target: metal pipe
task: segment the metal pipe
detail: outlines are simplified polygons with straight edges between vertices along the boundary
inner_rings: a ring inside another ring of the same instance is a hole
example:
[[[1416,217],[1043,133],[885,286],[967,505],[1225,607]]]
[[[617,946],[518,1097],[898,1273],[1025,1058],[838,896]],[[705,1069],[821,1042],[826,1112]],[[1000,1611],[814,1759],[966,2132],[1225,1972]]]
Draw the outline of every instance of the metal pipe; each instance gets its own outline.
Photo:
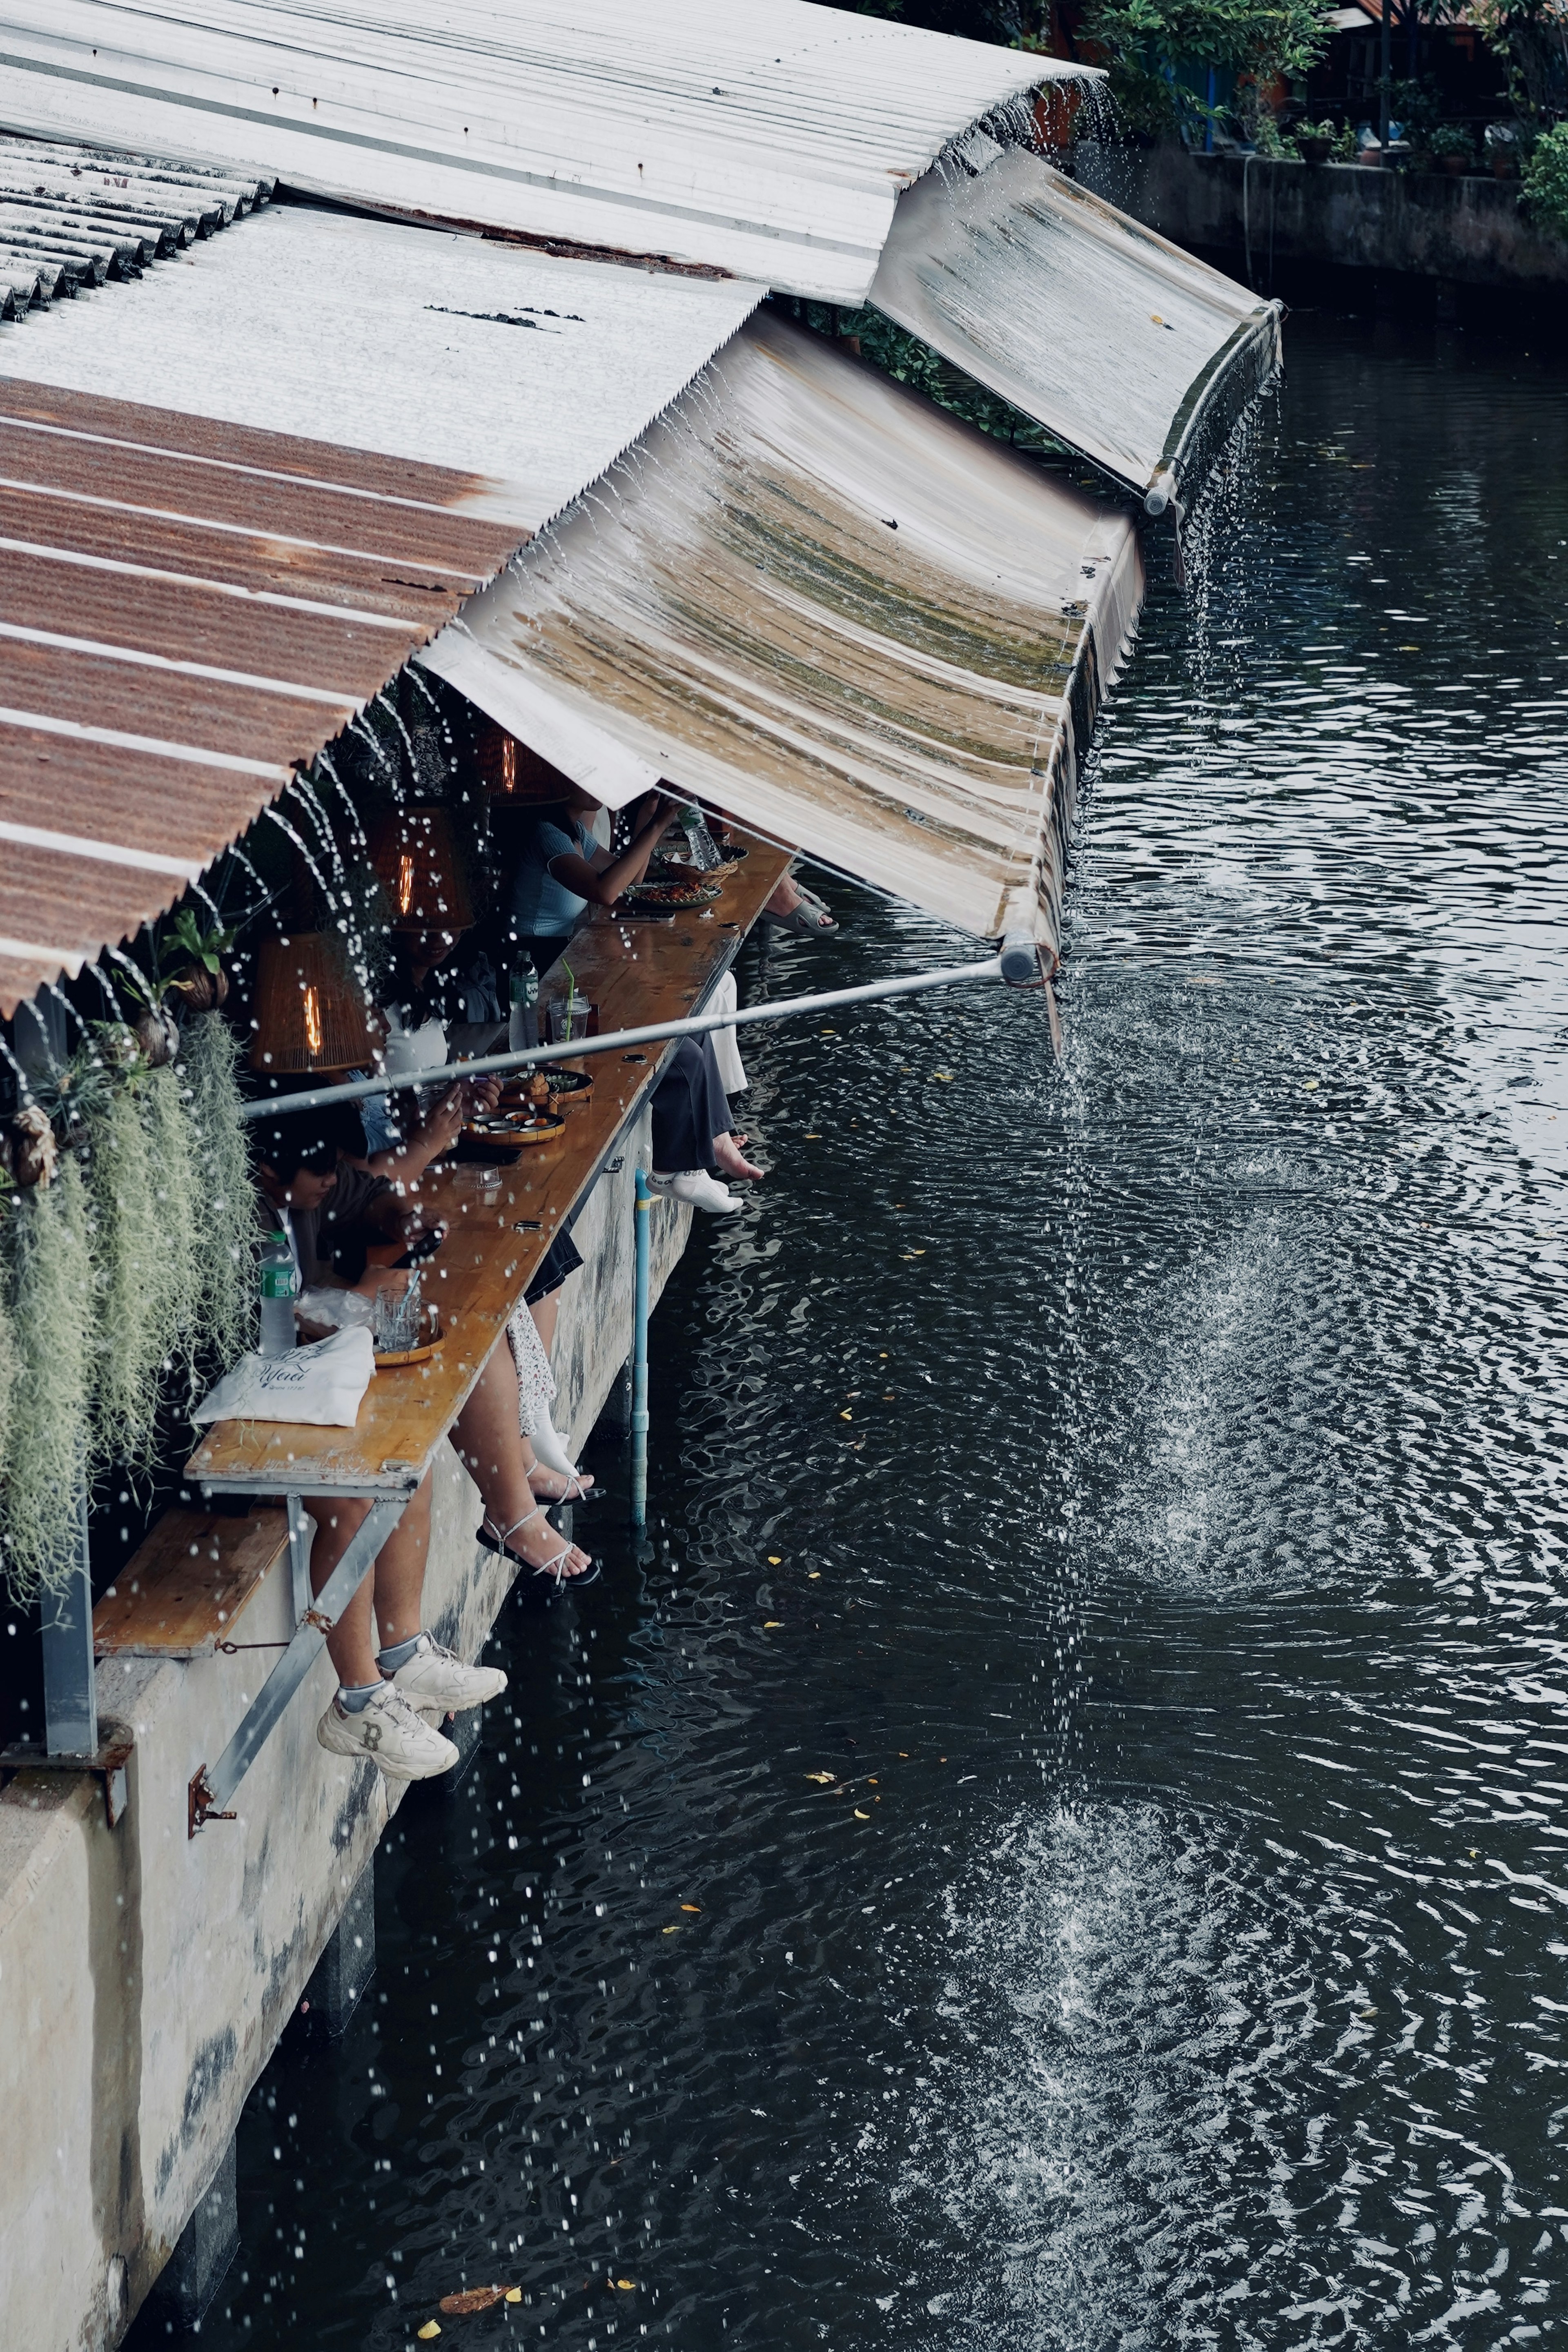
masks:
[[[712,1014],[705,1014],[548,1045],[497,1054],[416,1073],[416,1084],[424,1087],[620,1049],[904,995],[969,982],[1010,979],[1002,955],[978,962]],[[285,1096],[268,1097],[243,1106],[240,1118],[249,1123],[395,1091],[400,1082],[383,1076]]]
[[[631,1436],[632,1452],[630,1515],[632,1527],[639,1531],[646,1526],[648,1414],[647,1404],[648,1368],[647,1353],[652,1196],[643,1169],[636,1171],[634,1219],[635,1285]]]
[[[61,1587],[42,1596],[40,1621],[45,1710],[45,1743],[47,1755],[94,1755],[100,1748],[92,1627],[92,1603],[88,1544],[88,1507],[85,1487],[78,1496],[75,1555],[68,1580]]]
[[[211,1772],[199,1769],[200,1795],[192,1804],[192,1834],[206,1815],[224,1809],[325,1644],[325,1626],[337,1622],[411,1500],[411,1491],[377,1498],[280,1658],[251,1704]]]

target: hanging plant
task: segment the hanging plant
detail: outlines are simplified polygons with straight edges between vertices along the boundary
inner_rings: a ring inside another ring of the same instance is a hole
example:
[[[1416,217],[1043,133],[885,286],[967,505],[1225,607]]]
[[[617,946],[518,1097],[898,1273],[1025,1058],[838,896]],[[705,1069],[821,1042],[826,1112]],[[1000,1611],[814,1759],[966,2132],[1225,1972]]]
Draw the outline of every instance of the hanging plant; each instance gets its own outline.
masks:
[[[238,931],[237,928],[202,929],[191,908],[183,908],[159,942],[160,968],[170,972],[166,986],[181,993],[187,1013],[211,1011],[226,1002],[229,982],[221,959],[233,946]]]
[[[112,1452],[132,1475],[150,1470],[155,1454],[158,1378],[168,1343],[158,1311],[163,1237],[154,1202],[153,1167],[139,1087],[130,1082],[117,1088],[102,1116],[94,1122],[88,1168],[88,1189],[93,1213],[94,1276],[101,1347],[95,1405],[98,1440],[93,1451],[100,1456],[112,1432]]]
[[[75,1154],[66,1154],[51,1184],[35,1188],[6,1223],[11,1370],[4,1484],[0,1486],[0,1559],[14,1593],[23,1601],[64,1586],[79,1556],[80,1500],[92,1448],[91,1404],[98,1345],[97,1305],[87,1192]]]
[[[187,1109],[202,1205],[196,1235],[199,1327],[222,1372],[254,1343],[258,1292],[257,1275],[258,1233],[250,1161],[236,1073],[240,1049],[226,1023],[216,1011],[190,1021],[184,1029],[179,1074],[188,1090]]]
[[[181,1082],[175,1071],[162,1066],[149,1071],[144,1085],[147,1144],[152,1165],[153,1212],[160,1238],[157,1277],[150,1302],[160,1342],[160,1364],[181,1365],[194,1391],[200,1347],[199,1322],[203,1274],[198,1230],[203,1215],[194,1128],[183,1102]],[[112,1431],[104,1434],[112,1444]]]

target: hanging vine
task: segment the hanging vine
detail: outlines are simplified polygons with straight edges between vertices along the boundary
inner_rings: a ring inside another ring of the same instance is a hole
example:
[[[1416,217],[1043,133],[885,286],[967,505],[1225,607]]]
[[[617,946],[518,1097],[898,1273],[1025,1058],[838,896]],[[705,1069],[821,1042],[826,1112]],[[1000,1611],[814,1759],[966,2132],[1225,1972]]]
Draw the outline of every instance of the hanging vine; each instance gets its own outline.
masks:
[[[187,1107],[202,1200],[197,1235],[199,1328],[221,1374],[255,1341],[257,1232],[252,1180],[237,1075],[240,1048],[225,1020],[214,1011],[186,1023],[178,1070],[188,1088]]]
[[[12,1380],[5,1480],[0,1504],[0,1557],[13,1591],[22,1601],[63,1585],[78,1557],[83,1472],[93,1453],[92,1403],[98,1349],[97,1291],[87,1190],[76,1155],[63,1154],[53,1181],[36,1190],[6,1220],[5,1237],[16,1370]]]

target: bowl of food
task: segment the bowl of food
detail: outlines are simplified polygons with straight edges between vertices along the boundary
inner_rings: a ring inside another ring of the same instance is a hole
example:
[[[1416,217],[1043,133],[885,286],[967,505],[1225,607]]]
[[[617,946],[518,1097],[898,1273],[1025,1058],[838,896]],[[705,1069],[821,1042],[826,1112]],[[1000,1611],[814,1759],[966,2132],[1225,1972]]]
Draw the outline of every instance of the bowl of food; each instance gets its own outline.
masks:
[[[721,896],[721,888],[709,881],[690,880],[646,882],[630,886],[623,895],[626,905],[656,911],[677,911],[700,908],[712,903]]]

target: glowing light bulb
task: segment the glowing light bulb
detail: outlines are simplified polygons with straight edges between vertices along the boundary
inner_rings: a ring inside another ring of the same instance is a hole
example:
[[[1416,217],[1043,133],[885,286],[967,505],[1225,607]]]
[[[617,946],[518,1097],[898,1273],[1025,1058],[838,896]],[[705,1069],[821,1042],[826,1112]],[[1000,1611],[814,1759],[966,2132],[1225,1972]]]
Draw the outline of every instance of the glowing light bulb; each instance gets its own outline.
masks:
[[[314,985],[307,985],[304,991],[304,1020],[307,1043],[310,1053],[313,1056],[321,1052],[323,1041],[318,991]]]
[[[413,900],[415,866],[412,856],[405,853],[400,856],[398,884],[398,908],[400,913],[405,915],[409,912]]]

